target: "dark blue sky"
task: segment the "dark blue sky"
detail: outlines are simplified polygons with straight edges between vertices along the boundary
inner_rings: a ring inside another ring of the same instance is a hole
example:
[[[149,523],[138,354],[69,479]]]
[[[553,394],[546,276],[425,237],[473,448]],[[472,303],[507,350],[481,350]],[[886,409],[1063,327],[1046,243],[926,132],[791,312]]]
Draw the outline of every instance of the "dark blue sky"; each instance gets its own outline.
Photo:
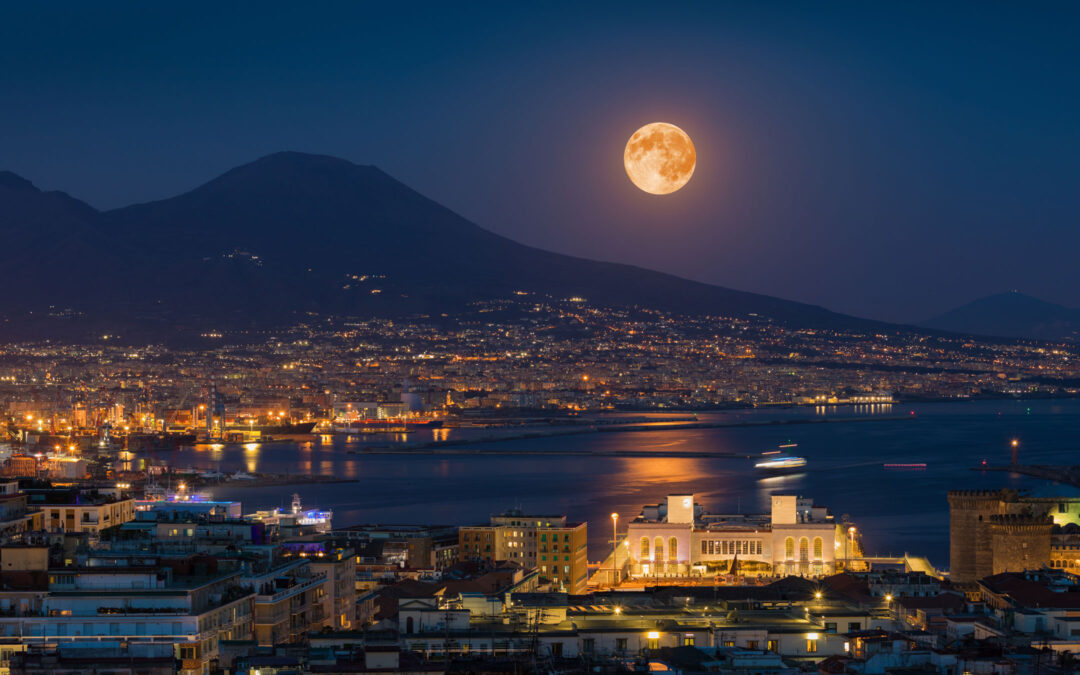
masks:
[[[284,149],[326,153],[377,166],[487,228],[530,244],[576,255],[638,264],[717,284],[821,304],[840,311],[890,320],[918,320],[982,295],[1014,288],[1053,301],[1080,307],[1080,131],[1080,5],[1017,3],[666,3],[630,4],[326,3],[72,3],[0,5],[0,166],[104,208],[171,196],[258,156]],[[623,144],[638,125],[664,120],[683,127],[697,144],[698,169],[686,189],[666,197],[649,196],[630,185],[621,166]]]

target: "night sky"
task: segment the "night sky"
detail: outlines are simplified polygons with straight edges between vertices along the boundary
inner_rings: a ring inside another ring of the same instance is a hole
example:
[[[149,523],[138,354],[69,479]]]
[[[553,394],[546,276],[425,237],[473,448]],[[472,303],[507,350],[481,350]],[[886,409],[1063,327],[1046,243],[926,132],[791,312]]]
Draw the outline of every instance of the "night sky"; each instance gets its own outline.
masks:
[[[533,4],[284,3],[71,3],[28,3],[0,5],[0,166],[104,208],[172,196],[241,163],[283,149],[331,154],[378,167],[483,226],[528,244],[580,256],[638,264],[717,284],[819,304],[842,312],[890,320],[917,321],[977,297],[1016,288],[1047,300],[1080,307],[1080,131],[1080,3],[763,3]],[[687,130],[697,146],[698,169],[685,189],[668,196],[649,196],[630,185],[622,166],[623,145],[636,128],[651,121],[668,121]]]

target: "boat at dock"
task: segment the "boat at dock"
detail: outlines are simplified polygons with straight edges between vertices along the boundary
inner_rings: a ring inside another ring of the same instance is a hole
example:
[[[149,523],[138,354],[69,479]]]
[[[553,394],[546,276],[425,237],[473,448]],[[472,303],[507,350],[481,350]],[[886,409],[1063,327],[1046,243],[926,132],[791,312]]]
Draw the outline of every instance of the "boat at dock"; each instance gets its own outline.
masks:
[[[332,427],[334,433],[357,433],[413,431],[443,428],[444,420],[366,419],[343,422],[335,422]]]

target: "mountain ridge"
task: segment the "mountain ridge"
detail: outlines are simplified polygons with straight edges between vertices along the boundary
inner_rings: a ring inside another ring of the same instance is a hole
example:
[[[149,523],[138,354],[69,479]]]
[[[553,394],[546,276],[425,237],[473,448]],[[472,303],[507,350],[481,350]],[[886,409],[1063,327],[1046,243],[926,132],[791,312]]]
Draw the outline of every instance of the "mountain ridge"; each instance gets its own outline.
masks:
[[[600,305],[645,307],[679,313],[742,316],[753,314],[807,327],[870,328],[889,324],[846,316],[821,307],[707,284],[620,263],[594,261],[527,246],[479,226],[374,167],[330,156],[287,151],[268,155],[224,172],[192,190],[168,198],[99,211],[63,193],[49,193],[12,187],[17,176],[0,179],[0,231],[25,235],[43,222],[50,223],[59,246],[45,245],[40,237],[27,240],[46,250],[60,270],[75,270],[75,278],[95,277],[87,283],[56,282],[64,277],[23,263],[19,279],[0,282],[6,294],[22,298],[12,309],[32,311],[47,307],[70,307],[86,316],[102,317],[120,326],[147,324],[191,331],[225,324],[254,327],[293,322],[309,313],[344,315],[442,314],[457,311],[476,300],[506,297],[520,290],[563,298],[576,295]]]
[[[1080,340],[1080,310],[1049,302],[1024,294],[1017,289],[977,299],[919,323],[924,328],[985,336],[1049,340]]]

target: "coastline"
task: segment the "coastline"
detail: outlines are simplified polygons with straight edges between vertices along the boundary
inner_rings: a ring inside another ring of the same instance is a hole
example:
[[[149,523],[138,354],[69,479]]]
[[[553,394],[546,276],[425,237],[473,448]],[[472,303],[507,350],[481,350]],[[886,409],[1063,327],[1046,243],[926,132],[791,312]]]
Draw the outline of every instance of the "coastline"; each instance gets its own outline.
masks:
[[[696,429],[781,426],[818,424],[834,424],[916,420],[917,416],[905,415],[884,415],[865,417],[747,421],[722,421],[666,422],[662,421],[643,423],[594,425],[546,430],[535,429],[514,434],[492,435],[469,439],[418,441],[365,446],[361,448],[347,450],[347,454],[360,455],[393,454],[522,455],[652,456],[660,457],[738,457],[737,453],[687,453],[659,452],[647,455],[640,452],[591,452],[548,450],[550,451],[472,450],[461,447],[507,441],[602,433],[626,433],[691,430]],[[442,448],[462,448],[456,450]]]

